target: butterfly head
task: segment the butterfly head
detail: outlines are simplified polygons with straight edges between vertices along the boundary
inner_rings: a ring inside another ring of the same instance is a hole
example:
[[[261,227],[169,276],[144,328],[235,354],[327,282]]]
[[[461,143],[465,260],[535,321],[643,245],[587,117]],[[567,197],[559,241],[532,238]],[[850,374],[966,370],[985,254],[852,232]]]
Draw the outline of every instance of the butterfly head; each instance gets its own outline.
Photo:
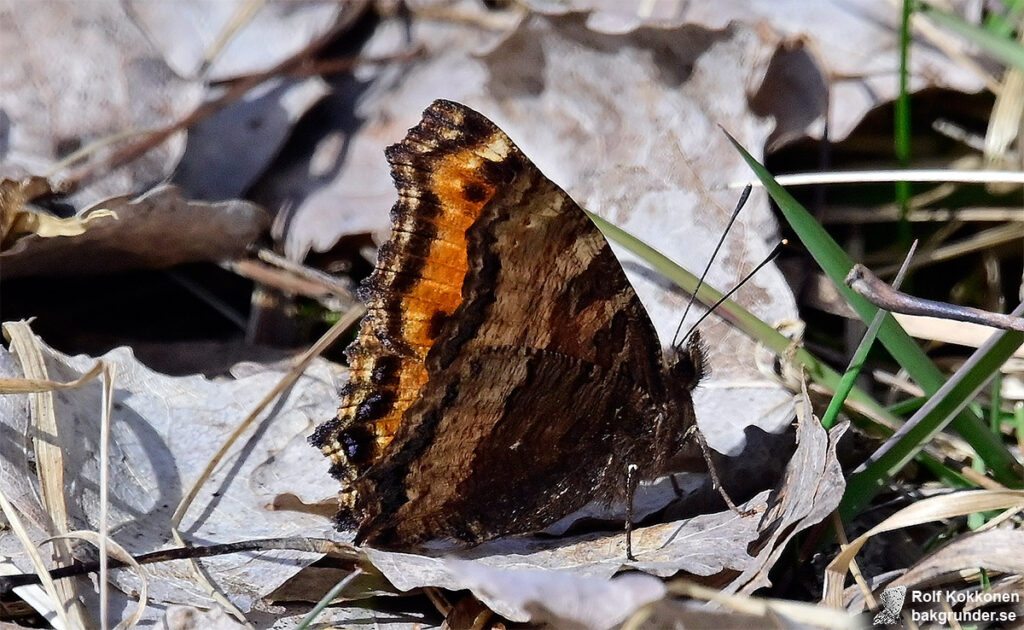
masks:
[[[709,365],[707,359],[706,347],[699,332],[694,331],[686,341],[672,347],[666,354],[666,368],[673,384],[691,392],[709,373]]]

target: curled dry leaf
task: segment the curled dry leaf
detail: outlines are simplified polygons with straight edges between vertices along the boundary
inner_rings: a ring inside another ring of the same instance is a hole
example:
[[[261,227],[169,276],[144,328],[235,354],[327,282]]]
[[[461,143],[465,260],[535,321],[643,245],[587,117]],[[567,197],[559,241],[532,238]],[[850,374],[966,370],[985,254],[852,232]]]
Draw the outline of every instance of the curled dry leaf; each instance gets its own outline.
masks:
[[[881,533],[928,522],[966,515],[970,513],[1012,508],[1018,510],[1024,508],[1024,491],[1014,490],[975,490],[957,492],[920,500],[897,512],[849,543],[829,564],[825,572],[824,599],[826,604],[836,607],[841,606],[844,578],[856,554],[871,537]]]
[[[188,201],[176,187],[163,185],[137,198],[119,197],[106,200],[96,205],[109,213],[115,213],[119,219],[94,222],[87,231],[73,238],[46,239],[39,235],[24,236],[9,249],[0,253],[0,267],[5,278],[33,275],[59,275],[107,272],[143,268],[163,268],[188,262],[217,261],[239,257],[269,227],[270,217],[260,206],[244,201],[212,203]],[[95,211],[87,209],[80,214],[88,216]]]

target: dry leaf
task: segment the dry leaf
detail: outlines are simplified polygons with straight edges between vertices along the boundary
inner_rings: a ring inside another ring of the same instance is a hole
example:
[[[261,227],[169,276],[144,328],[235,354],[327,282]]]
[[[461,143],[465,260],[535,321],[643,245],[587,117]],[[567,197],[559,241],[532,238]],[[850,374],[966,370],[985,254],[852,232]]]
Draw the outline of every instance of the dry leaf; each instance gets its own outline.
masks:
[[[0,180],[0,251],[7,249],[20,238],[29,235],[35,235],[41,238],[50,238],[60,236],[76,236],[82,234],[89,228],[89,224],[101,219],[117,220],[116,214],[106,209],[95,209],[77,217],[60,218],[30,207],[27,203],[37,197],[51,192],[47,180],[40,177],[31,177],[18,181],[7,179]]]
[[[161,620],[154,626],[154,630],[233,630],[245,628],[246,626],[231,618],[221,609],[202,611],[192,607],[184,606],[170,606]]]
[[[935,591],[947,591],[950,583],[962,583],[959,571],[976,571],[980,568],[1010,575],[1024,575],[1024,559],[1020,552],[1024,547],[1024,531],[1005,529],[993,530],[962,534],[940,549],[921,559],[904,574],[884,585],[886,589],[905,585],[908,590]],[[852,612],[864,611],[864,602],[857,587],[852,587],[857,596],[847,608]]]
[[[902,509],[850,542],[829,564],[825,573],[824,602],[830,606],[839,607],[842,602],[843,582],[852,560],[868,539],[878,534],[923,523],[991,510],[1011,508],[1017,510],[1024,508],[1024,490],[970,490],[922,499]]]
[[[120,197],[106,200],[96,205],[118,216],[118,220],[105,220],[91,225],[89,231],[74,238],[62,239],[46,239],[36,235],[24,237],[8,250],[0,253],[0,265],[4,278],[27,276],[61,275],[108,272],[144,268],[164,268],[188,262],[217,261],[239,257],[269,226],[269,216],[262,208],[246,201],[231,201],[211,204],[186,200],[177,188],[164,185],[136,198]],[[87,216],[94,210],[86,209],[80,214]]]
[[[165,126],[195,108],[201,102],[203,88],[198,82],[181,79],[160,62],[157,53],[131,20],[118,0],[66,1],[46,2],[44,11],[35,2],[6,2],[0,5],[0,58],[4,59],[4,70],[0,75],[0,109],[4,114],[4,148],[0,177],[21,177],[27,174],[46,172],[67,155],[96,142]],[[156,147],[126,167],[105,173],[103,179],[76,193],[72,201],[78,205],[126,191],[134,191],[167,177],[184,149],[184,136],[178,135]],[[95,159],[106,155],[112,147],[92,153]]]
[[[368,0],[347,0],[343,2],[328,0],[297,2],[290,0],[270,0],[259,2],[248,0],[178,0],[172,3],[129,0],[124,3],[127,11],[173,70],[183,77],[195,77],[201,72],[204,79],[212,81],[256,73],[272,67],[304,49],[313,41],[332,31],[343,29],[359,17],[369,4]]]
[[[826,110],[829,117],[828,133],[832,142],[844,139],[869,111],[896,98],[899,89],[898,74],[900,19],[899,4],[888,0],[777,0],[767,3],[750,0],[722,0],[713,3],[682,0],[658,0],[640,3],[627,3],[611,0],[524,0],[527,5],[547,14],[586,11],[588,29],[606,33],[626,33],[643,27],[676,28],[684,24],[710,31],[756,29],[765,53],[774,57],[753,99],[754,114],[776,116],[777,125],[770,140],[775,146],[806,135],[821,137]],[[914,92],[928,88],[943,88],[972,93],[983,89],[990,78],[981,67],[951,56],[969,47],[955,37],[931,27],[922,19],[917,20],[909,52],[909,91]],[[973,3],[961,1],[948,3],[963,11],[970,11]],[[722,70],[736,74],[740,66]]]
[[[119,348],[101,357],[116,366],[115,399],[111,430],[110,532],[113,539],[135,555],[168,545],[170,517],[183,491],[232,429],[283,376],[283,371],[267,370],[236,380],[211,381],[201,377],[167,377],[150,371],[135,360],[127,349]],[[280,495],[293,494],[310,503],[336,494],[336,482],[326,474],[327,464],[305,441],[315,425],[335,412],[334,376],[325,361],[317,361],[288,393],[232,451],[227,463],[215,472],[182,524],[187,539],[203,544],[290,535],[325,536],[334,531],[326,516],[269,509]],[[97,447],[101,386],[94,382],[75,390],[53,392],[58,434],[54,443],[63,453],[66,503],[74,529],[97,529]],[[0,396],[0,420],[9,436],[22,436],[0,443],[0,488],[24,517],[37,541],[50,535],[49,518],[38,503],[27,438],[32,435],[25,395]],[[293,552],[222,556],[200,562],[234,603],[245,609],[315,559],[315,555]],[[183,563],[146,566],[153,605],[175,603],[209,607],[211,600],[196,584]],[[69,382],[92,367],[96,360],[88,357],[68,357],[40,344],[50,379]],[[0,537],[0,550],[14,557],[23,570],[30,569],[12,536]],[[21,377],[17,364],[6,351],[0,350],[1,377]],[[135,577],[126,571],[114,571],[115,581],[125,592],[137,587]],[[79,581],[89,592],[92,583]]]

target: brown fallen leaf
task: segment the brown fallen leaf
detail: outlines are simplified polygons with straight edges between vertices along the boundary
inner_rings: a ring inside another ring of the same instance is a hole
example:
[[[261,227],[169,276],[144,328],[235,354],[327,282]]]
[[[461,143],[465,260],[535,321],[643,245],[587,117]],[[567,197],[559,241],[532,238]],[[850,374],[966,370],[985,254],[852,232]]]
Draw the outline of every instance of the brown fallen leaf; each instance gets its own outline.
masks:
[[[100,202],[97,207],[83,210],[77,220],[82,229],[73,223],[66,231],[76,234],[74,238],[59,239],[45,238],[53,226],[48,227],[46,235],[35,233],[24,236],[0,254],[0,266],[4,278],[53,275],[71,275],[145,268],[164,268],[188,262],[225,260],[241,256],[249,245],[269,228],[270,218],[266,211],[254,204],[243,201],[213,203],[190,201],[175,187],[163,185],[139,197],[117,197]],[[90,221],[115,214],[119,220]]]

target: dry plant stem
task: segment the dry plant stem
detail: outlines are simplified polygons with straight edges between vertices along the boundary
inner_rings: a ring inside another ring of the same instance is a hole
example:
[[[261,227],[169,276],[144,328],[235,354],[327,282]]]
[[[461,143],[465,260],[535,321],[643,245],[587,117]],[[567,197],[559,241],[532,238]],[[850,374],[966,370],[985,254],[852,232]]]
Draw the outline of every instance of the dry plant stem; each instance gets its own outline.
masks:
[[[113,386],[116,375],[116,366],[103,361],[102,402],[100,431],[99,494],[100,509],[99,518],[99,531],[97,545],[99,553],[99,583],[100,627],[104,630],[109,627],[108,618],[109,578],[108,563],[109,519],[109,449],[111,414],[113,401]]]
[[[272,251],[264,248],[259,250],[257,254],[262,261],[305,279],[313,283],[321,284],[340,296],[356,301],[351,291],[346,284],[330,274],[291,260]]]
[[[446,619],[451,612],[453,607],[444,594],[438,587],[427,587],[422,590],[428,599],[435,608]]]
[[[314,299],[320,298],[326,295],[338,295],[338,289],[343,287],[297,276],[291,272],[282,270],[258,261],[248,260],[240,260],[221,263],[226,268],[240,276],[287,294],[297,295]]]
[[[82,530],[70,532],[62,537],[71,539],[78,538],[86,541],[98,548],[103,548],[105,553],[109,553],[122,565],[134,569],[139,577],[140,585],[137,595],[137,600],[134,612],[123,620],[116,626],[114,630],[124,630],[135,627],[145,613],[148,602],[148,591],[149,581],[144,571],[137,561],[122,547],[113,540],[103,541],[102,537],[93,531]],[[101,629],[105,630],[109,626],[104,619],[102,608],[105,603],[101,601]],[[106,564],[97,563],[100,571],[101,579],[108,579],[105,574]]]
[[[960,209],[911,209],[905,219],[910,222],[923,222],[936,223],[953,221],[968,222],[1010,222],[1019,223],[1021,219],[1020,208],[1002,208],[994,207],[988,208],[976,207]],[[882,223],[890,223],[900,218],[899,209],[886,207],[868,212],[863,207],[834,207],[823,210],[821,221],[825,224],[853,224],[860,225]]]
[[[685,579],[677,579],[669,582],[667,588],[669,595],[682,596],[714,603],[733,611],[751,615],[759,615],[769,618],[779,615],[796,622],[835,630],[846,628],[850,629],[863,628],[863,620],[857,616],[845,612],[807,603],[777,599],[767,599],[726,593]],[[627,622],[622,628],[640,628],[640,625],[632,626]]]
[[[287,259],[263,248],[258,253],[259,260],[242,260],[223,262],[222,266],[236,274],[285,293],[305,296],[325,302],[331,302],[339,307],[331,310],[346,311],[359,303],[347,285],[328,274]],[[325,296],[332,298],[325,300]]]
[[[33,435],[32,442],[37,464],[37,473],[43,505],[50,519],[53,535],[67,534],[71,530],[64,490],[64,460],[59,438],[60,433],[55,414],[53,393],[49,391],[30,394],[30,403]],[[4,324],[4,331],[10,340],[11,351],[17,356],[26,377],[37,379],[48,379],[46,365],[37,339],[25,322]],[[81,605],[75,582],[56,584],[57,598],[54,603],[61,608],[65,607],[73,627],[86,627],[86,615]],[[65,540],[54,541],[54,554],[58,563],[64,565],[71,564],[73,560],[71,545]]]
[[[981,488],[992,490],[1003,490],[1007,489],[1006,487],[975,469],[969,465],[964,464],[962,461],[958,461],[948,457],[936,458],[941,460],[945,466],[956,472]]]
[[[322,554],[355,564],[359,563],[364,559],[354,547],[322,538],[287,537],[262,539],[204,546],[186,547],[156,551],[134,557],[134,561],[139,565],[151,564],[176,560],[203,558],[244,552],[282,550],[298,551]],[[99,570],[99,562],[76,563],[46,572],[47,578],[53,580],[94,573]],[[20,574],[0,577],[0,593],[7,593],[17,587],[40,583],[40,576],[36,574]],[[109,561],[110,568],[122,568],[130,565],[129,563],[115,558]]]
[[[911,268],[916,269],[939,262],[955,259],[971,253],[986,252],[1002,244],[1019,242],[1022,232],[1020,224],[1016,222],[1008,225],[1003,225],[982,231],[963,240],[944,244],[942,236],[949,237],[958,226],[955,221],[941,227],[938,233],[930,238],[924,252],[916,258]],[[878,275],[884,276],[891,275],[895,270],[895,266],[889,265],[878,268]]]
[[[881,533],[901,529],[928,522],[937,521],[982,511],[1024,508],[1024,491],[1002,490],[972,490],[951,493],[919,500],[898,511],[845,546],[826,568],[823,592],[823,604],[842,609],[844,577],[850,563],[857,553],[871,537]]]
[[[906,170],[884,170],[813,173],[798,173],[782,175],[775,178],[779,185],[785,187],[832,184],[890,183],[898,181],[905,181],[917,183],[946,183],[951,182],[993,184],[1024,184],[1024,173],[1019,171],[997,170],[914,169]],[[759,180],[727,183],[726,188],[739,188],[748,185],[764,187]]]
[[[80,387],[98,376],[103,370],[102,362],[97,362],[89,371],[79,378],[69,382],[58,382],[45,379],[16,378],[0,379],[0,394],[20,394],[44,392],[63,389],[71,389]]]
[[[863,471],[878,461],[892,449],[904,436],[915,428],[948,394],[959,383],[959,378],[955,375],[942,385],[922,407],[873,454],[853,472],[858,473]],[[967,372],[981,360],[998,340],[997,335],[993,335],[990,339],[979,347],[958,370],[958,374]],[[1014,309],[1010,316],[1019,319],[1019,315],[1024,314],[1024,301]],[[967,402],[963,402],[956,410],[958,412]],[[851,271],[851,275],[856,271],[856,267]]]
[[[870,587],[864,577],[855,559],[850,562],[849,570],[862,594],[867,608],[872,611],[877,610],[877,602],[874,598]],[[841,548],[845,548],[849,543],[842,521],[838,511],[833,511],[831,515],[832,525]]]
[[[717,473],[716,467],[711,457],[710,449],[701,431],[694,425],[692,432],[695,439],[701,451],[704,460],[708,467],[709,475],[712,481],[712,485],[723,499],[729,509],[739,516],[744,517],[752,516],[757,513],[757,509],[750,509],[744,510],[735,505],[735,504],[725,490]]]
[[[60,603],[57,587],[46,568],[44,561],[38,549],[30,538],[18,512],[1,491],[0,494],[0,508],[10,528],[24,547],[27,556],[36,570],[36,574],[24,574],[20,577],[28,578],[24,585],[42,584],[46,595],[51,600],[47,603],[51,608],[50,612],[43,611],[38,604],[32,606],[38,611],[55,627],[72,628],[71,623],[64,608]],[[25,597],[26,601],[32,602],[31,598]]]
[[[218,33],[215,39],[204,52],[203,73],[223,50],[239,31],[252,21],[255,15],[267,4],[267,0],[252,0],[239,4],[228,21]]]
[[[264,410],[284,391],[293,385],[302,374],[311,361],[331,345],[357,321],[364,315],[363,309],[353,309],[338,321],[330,330],[299,358],[292,370],[269,392],[263,398],[221,446],[178,505],[172,517],[172,526],[177,529],[203,484],[238,438],[250,427]]]
[[[962,67],[970,70],[985,82],[988,88],[994,93],[998,94],[1001,88],[999,80],[977,60],[971,57],[966,51],[962,40],[933,22],[929,17],[918,12],[912,12],[911,18],[914,34],[920,36],[947,55],[950,59],[955,60]],[[894,9],[898,10],[900,0],[889,0]]]
[[[357,567],[331,589],[324,596],[299,624],[296,628],[308,628],[317,618],[324,609],[341,595],[353,581],[363,574],[363,570]]]
[[[978,309],[918,298],[909,295],[893,289],[861,265],[854,265],[846,279],[846,284],[853,290],[878,307],[889,311],[907,314],[928,316],[980,324],[1002,329],[1024,332],[1024,318],[985,311]]]
[[[626,508],[627,510],[625,528],[626,556],[627,561],[637,561],[632,552],[632,535],[634,527],[634,508],[635,494],[638,482],[637,474],[638,466],[632,463],[627,465],[626,470]]]

